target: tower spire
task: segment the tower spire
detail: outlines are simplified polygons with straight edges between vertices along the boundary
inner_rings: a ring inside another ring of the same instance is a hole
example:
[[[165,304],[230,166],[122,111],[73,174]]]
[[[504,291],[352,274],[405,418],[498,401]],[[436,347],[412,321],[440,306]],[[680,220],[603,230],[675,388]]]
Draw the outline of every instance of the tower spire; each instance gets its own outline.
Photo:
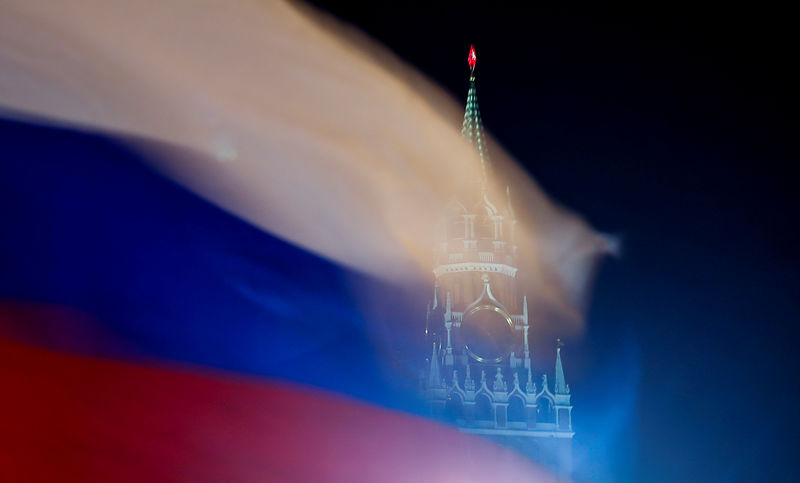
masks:
[[[475,68],[477,61],[476,51],[473,44],[471,45],[468,57],[468,64],[470,68],[469,87],[465,112],[462,128],[462,136],[468,140],[478,151],[480,157],[481,169],[480,173],[481,179],[480,181],[482,194],[486,193],[487,173],[487,166],[489,159],[477,98],[475,82]]]
[[[557,353],[555,369],[555,375],[556,379],[555,384],[555,394],[568,394],[569,392],[568,386],[566,385],[563,367],[562,365],[560,353],[561,349],[564,345],[561,341],[561,339],[557,339]]]
[[[433,348],[430,363],[430,368],[428,380],[428,388],[438,388],[441,383],[440,370],[437,351],[437,345],[435,341],[433,343]]]

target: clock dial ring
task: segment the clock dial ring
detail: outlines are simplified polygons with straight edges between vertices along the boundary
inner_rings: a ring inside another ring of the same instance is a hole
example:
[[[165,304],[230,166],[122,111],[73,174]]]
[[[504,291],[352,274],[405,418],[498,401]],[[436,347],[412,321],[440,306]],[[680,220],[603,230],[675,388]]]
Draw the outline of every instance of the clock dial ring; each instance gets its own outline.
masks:
[[[512,345],[514,324],[510,315],[495,305],[486,304],[473,307],[463,316],[462,325],[462,331],[464,331],[464,346],[467,353],[473,360],[482,363],[499,363],[509,355]]]

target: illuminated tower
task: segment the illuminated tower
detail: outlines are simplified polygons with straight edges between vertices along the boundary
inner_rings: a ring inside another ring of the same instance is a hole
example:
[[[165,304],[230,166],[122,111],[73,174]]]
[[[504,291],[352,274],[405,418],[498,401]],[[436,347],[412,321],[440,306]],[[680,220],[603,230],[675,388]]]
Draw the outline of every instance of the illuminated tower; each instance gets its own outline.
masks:
[[[421,385],[433,415],[455,424],[464,432],[481,435],[522,452],[564,478],[571,475],[572,408],[561,359],[561,342],[557,344],[553,386],[548,381],[547,373],[535,378],[531,362],[532,351],[527,338],[535,323],[529,318],[527,298],[517,279],[517,247],[514,234],[516,222],[507,188],[505,200],[489,200],[487,185],[491,167],[476,94],[475,76],[476,54],[473,46],[469,53],[470,78],[462,134],[478,151],[481,165],[480,180],[475,181],[473,192],[460,194],[449,203],[443,218],[436,250],[435,282],[433,298],[428,310],[426,329],[432,349]]]

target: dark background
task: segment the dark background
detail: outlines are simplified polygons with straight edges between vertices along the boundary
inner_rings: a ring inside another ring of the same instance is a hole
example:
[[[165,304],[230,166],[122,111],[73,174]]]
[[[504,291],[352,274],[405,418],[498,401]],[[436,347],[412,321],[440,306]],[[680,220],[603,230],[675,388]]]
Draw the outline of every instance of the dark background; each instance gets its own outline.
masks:
[[[761,4],[751,7],[679,5],[511,8],[496,2],[427,5],[404,2],[349,3],[320,1],[315,4],[372,35],[459,98],[466,98],[467,50],[473,42],[478,52],[478,95],[485,125],[556,200],[583,214],[596,229],[621,236],[622,257],[605,263],[597,280],[584,339],[567,348],[566,371],[574,393],[578,478],[595,480],[688,481],[795,480],[797,377],[798,262],[797,123],[796,29],[788,12]]]

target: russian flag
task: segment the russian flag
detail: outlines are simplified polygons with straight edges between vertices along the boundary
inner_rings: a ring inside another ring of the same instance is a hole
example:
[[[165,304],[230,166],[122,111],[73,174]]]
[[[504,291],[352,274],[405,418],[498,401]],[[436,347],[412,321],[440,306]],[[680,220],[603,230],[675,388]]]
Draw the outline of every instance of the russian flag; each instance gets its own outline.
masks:
[[[197,481],[527,481],[548,476],[519,455],[426,419],[415,392],[423,353],[424,296],[437,204],[446,201],[443,192],[467,178],[476,156],[445,119],[459,120],[451,101],[413,73],[398,78],[396,60],[380,63],[351,44],[361,37],[339,37],[306,13],[284,3],[243,2],[235,7],[213,0],[202,10],[189,0],[123,3],[81,1],[45,6],[23,1],[6,2],[0,23],[0,227],[0,481]],[[524,190],[548,221],[536,227],[540,307],[569,319],[589,272],[587,262],[597,250],[596,237],[586,225],[549,205],[529,179]]]
[[[463,441],[463,435],[401,412],[416,410],[403,368],[395,366],[351,290],[376,281],[338,266],[277,239],[224,212],[147,168],[133,151],[105,136],[5,120],[0,123],[0,217],[2,224],[0,248],[0,380],[3,384],[0,425],[0,481],[176,481],[435,481],[457,475],[489,479],[497,469],[511,477],[533,470],[524,462],[480,440]],[[508,461],[512,466],[479,463],[468,455],[479,454],[491,461]]]

